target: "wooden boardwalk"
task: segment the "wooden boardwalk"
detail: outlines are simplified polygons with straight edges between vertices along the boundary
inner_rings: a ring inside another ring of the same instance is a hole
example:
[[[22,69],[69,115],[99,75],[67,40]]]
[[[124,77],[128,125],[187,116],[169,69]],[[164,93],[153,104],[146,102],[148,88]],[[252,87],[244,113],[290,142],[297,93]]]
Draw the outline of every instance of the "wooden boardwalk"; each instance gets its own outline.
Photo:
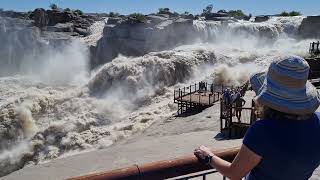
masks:
[[[177,98],[174,100],[178,101],[188,103],[198,104],[204,106],[210,106],[214,104],[215,102],[219,101],[220,95],[220,93],[216,92],[212,93],[208,91],[204,92],[196,92],[179,97],[175,97]]]
[[[185,112],[204,109],[213,105],[220,100],[222,93],[223,89],[228,88],[227,86],[210,84],[204,82],[200,82],[189,86],[188,87],[180,88],[174,91],[174,103],[178,103],[178,114],[181,114]]]

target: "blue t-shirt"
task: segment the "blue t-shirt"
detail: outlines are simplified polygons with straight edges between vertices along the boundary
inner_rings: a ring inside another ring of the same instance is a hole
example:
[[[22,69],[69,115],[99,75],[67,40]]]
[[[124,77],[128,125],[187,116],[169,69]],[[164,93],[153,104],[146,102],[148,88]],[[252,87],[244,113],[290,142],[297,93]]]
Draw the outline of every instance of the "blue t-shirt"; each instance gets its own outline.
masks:
[[[289,120],[285,119],[281,120],[260,120],[254,123],[248,130],[244,138],[243,143],[244,145],[257,154],[262,157],[260,162],[250,173],[247,178],[247,180],[305,180],[309,179],[313,172],[320,164],[320,121],[315,113],[312,118],[308,120]]]

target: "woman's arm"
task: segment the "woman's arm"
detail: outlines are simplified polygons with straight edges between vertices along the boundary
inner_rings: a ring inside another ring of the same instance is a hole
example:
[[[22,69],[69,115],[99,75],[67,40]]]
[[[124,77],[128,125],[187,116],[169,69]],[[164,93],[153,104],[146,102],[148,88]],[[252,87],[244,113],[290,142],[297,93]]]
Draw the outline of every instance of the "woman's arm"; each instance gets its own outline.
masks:
[[[202,158],[208,155],[209,155],[213,156],[210,165],[218,171],[224,176],[227,177],[232,180],[240,180],[246,175],[261,161],[262,157],[258,155],[249,149],[244,145],[243,144],[239,152],[235,158],[232,163],[230,163],[214,155],[207,147],[203,146],[201,146],[194,151],[194,154],[199,157]]]

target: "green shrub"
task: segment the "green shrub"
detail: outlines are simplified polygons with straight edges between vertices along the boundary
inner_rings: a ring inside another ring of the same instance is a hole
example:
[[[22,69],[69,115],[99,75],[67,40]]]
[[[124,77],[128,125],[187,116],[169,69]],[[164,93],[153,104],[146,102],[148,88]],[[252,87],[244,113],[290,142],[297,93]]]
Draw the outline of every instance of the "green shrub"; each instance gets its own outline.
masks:
[[[83,15],[83,12],[81,10],[77,9],[72,12],[74,12],[78,14],[79,15]]]
[[[288,14],[291,16],[301,16],[302,14],[300,12],[294,11],[292,11]]]
[[[228,15],[237,19],[246,19],[248,16],[241,11],[243,10],[229,10],[231,11],[227,12]]]
[[[171,13],[169,8],[159,8],[158,14],[171,14]]]
[[[177,12],[174,12],[173,15],[175,17],[177,17],[181,15]]]
[[[116,12],[117,13],[114,12],[110,12],[108,16],[111,17],[119,17],[120,15],[120,14]]]
[[[285,11],[284,11],[279,15],[282,16],[289,16],[289,13]]]
[[[301,13],[297,11],[293,11],[289,12],[284,11],[279,15],[282,16],[300,16],[301,14]]]
[[[200,15],[205,16],[211,14],[213,9],[213,5],[211,4],[209,5],[204,9],[203,8],[203,13]]]
[[[58,6],[56,4],[52,3],[52,5],[51,3],[49,7],[53,10],[58,10]]]
[[[65,7],[64,12],[71,12],[71,9],[70,8],[66,8]]]
[[[143,23],[147,22],[147,17],[146,19],[145,15],[138,13],[135,13],[131,14],[128,16],[138,20],[139,22],[143,22]]]

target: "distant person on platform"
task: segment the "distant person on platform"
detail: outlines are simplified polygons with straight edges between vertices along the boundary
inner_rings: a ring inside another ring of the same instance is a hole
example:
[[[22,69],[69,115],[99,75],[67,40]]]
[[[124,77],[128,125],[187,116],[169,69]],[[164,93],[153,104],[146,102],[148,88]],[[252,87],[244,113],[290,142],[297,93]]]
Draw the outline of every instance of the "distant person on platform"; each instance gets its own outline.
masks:
[[[248,180],[306,180],[310,178],[315,170],[320,164],[320,122],[319,118],[320,114],[315,112],[320,104],[320,98],[316,88],[311,83],[307,81],[310,68],[308,64],[303,58],[295,56],[289,56],[285,57],[279,57],[270,65],[267,73],[258,73],[251,77],[250,82],[256,94],[254,101],[259,107],[261,120],[256,121],[248,130],[243,140],[242,147],[232,163],[230,163],[216,156],[206,146],[201,146],[193,151],[197,157],[202,159],[225,176],[233,180],[239,180],[244,177]]]
[[[246,102],[241,96],[240,92],[237,92],[236,94],[236,98],[234,102],[235,104],[235,114],[238,120],[238,122],[241,122],[241,116],[242,108],[245,104]]]
[[[230,112],[228,108],[231,104],[231,91],[228,87],[227,89],[223,91],[222,97],[223,101],[222,105],[223,105],[222,109],[223,113],[225,116],[229,116],[230,114]]]

